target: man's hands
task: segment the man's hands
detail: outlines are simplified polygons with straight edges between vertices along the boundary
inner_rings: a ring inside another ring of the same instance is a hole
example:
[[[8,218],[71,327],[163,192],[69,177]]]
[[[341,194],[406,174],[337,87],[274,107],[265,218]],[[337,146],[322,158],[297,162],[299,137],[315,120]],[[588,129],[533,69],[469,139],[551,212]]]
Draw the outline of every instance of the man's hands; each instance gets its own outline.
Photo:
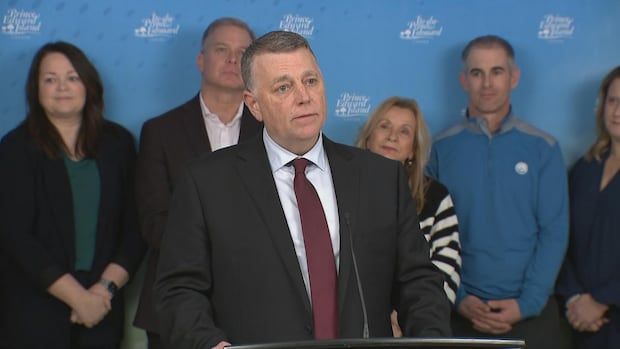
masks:
[[[579,296],[567,305],[566,315],[569,322],[574,329],[581,332],[585,331],[590,332],[597,332],[604,324],[608,322],[608,318],[603,317],[608,309],[607,305],[599,303],[589,294],[586,293]]]
[[[511,330],[514,323],[518,322],[521,318],[520,310],[517,301],[514,299],[496,300],[484,302],[476,296],[468,295],[461,302],[458,307],[459,313],[471,321],[475,329],[481,332],[493,334],[502,334]]]

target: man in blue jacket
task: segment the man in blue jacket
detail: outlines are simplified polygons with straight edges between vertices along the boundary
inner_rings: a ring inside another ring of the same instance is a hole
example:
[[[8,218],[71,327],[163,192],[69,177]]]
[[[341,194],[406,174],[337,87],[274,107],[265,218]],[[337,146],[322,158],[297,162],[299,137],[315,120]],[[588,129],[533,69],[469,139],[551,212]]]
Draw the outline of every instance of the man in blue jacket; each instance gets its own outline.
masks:
[[[558,143],[553,137],[528,124],[516,116],[511,106],[510,95],[519,82],[520,71],[516,65],[513,48],[507,41],[497,36],[489,35],[471,40],[462,52],[464,67],[460,75],[460,83],[469,96],[466,117],[457,124],[440,134],[435,141],[429,166],[429,173],[446,185],[453,196],[461,230],[463,267],[461,285],[457,293],[456,310],[452,320],[453,334],[459,336],[525,338],[529,348],[546,348],[557,347],[550,340],[557,340],[558,322],[557,305],[551,297],[554,283],[566,250],[568,235],[568,208],[566,171]]]

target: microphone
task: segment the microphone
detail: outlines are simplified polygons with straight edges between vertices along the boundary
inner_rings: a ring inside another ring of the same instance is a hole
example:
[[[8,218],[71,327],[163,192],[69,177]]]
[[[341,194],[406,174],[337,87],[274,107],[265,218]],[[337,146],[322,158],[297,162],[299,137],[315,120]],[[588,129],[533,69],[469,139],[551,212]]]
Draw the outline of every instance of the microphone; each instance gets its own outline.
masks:
[[[350,220],[349,213],[345,211],[345,224],[348,232],[349,237],[349,241],[351,252],[356,281],[361,303],[364,323],[363,324],[363,338],[368,340],[369,336],[369,329],[367,313],[363,291],[358,268],[357,264],[356,257],[353,245],[352,235],[352,231],[350,225]]]

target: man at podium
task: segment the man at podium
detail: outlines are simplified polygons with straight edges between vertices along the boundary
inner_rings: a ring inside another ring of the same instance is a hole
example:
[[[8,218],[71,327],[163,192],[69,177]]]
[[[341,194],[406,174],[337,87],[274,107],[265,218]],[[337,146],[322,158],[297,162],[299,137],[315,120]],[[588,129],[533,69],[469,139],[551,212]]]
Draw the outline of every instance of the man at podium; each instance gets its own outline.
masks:
[[[323,76],[308,42],[299,34],[278,31],[269,33],[256,40],[245,52],[241,64],[245,87],[245,103],[255,117],[264,123],[264,131],[253,140],[200,157],[185,172],[176,185],[163,238],[155,288],[162,340],[170,348],[220,348],[233,344],[391,336],[390,314],[393,308],[398,311],[400,324],[406,336],[440,337],[449,335],[449,303],[443,291],[443,276],[430,263],[427,242],[421,233],[404,171],[399,163],[365,151],[333,142],[321,132],[327,113]]]

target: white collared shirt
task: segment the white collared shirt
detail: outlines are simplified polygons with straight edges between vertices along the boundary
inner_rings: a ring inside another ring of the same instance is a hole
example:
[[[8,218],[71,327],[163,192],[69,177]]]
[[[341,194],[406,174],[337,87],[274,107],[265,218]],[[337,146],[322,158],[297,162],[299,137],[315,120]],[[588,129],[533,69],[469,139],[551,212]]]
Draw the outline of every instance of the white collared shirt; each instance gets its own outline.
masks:
[[[293,166],[287,165],[294,159],[302,157],[312,162],[306,168],[306,176],[315,188],[317,192],[325,214],[329,230],[337,271],[339,266],[340,239],[339,230],[339,220],[336,197],[330,168],[327,156],[323,147],[322,133],[315,145],[306,153],[301,156],[296,155],[280,146],[268,135],[267,131],[263,128],[263,138],[267,154],[280,200],[287,222],[308,295],[311,300],[308,269],[300,217],[293,184],[295,175]]]
[[[212,152],[222,148],[237,144],[239,139],[241,120],[244,103],[242,101],[233,119],[228,124],[224,124],[217,115],[211,112],[206,105],[201,94],[199,94],[200,104],[203,117],[211,148]]]

